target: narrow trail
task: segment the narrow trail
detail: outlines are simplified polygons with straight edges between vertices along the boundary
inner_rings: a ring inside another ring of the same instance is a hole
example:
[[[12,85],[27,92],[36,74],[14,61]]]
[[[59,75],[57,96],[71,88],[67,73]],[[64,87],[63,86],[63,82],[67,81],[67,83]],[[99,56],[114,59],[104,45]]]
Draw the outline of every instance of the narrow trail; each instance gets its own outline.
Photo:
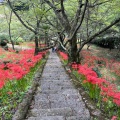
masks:
[[[32,48],[28,47],[18,45],[14,45],[14,48],[17,50],[23,50],[30,49]],[[7,44],[9,48],[12,48],[12,44]]]
[[[88,110],[85,106],[84,102],[82,100],[81,96],[72,83],[71,79],[70,78],[66,73],[59,58],[56,53],[53,53],[51,51],[47,62],[44,68],[43,74],[42,75],[40,79],[39,86],[34,97],[34,101],[33,101],[31,109],[28,112],[27,118],[24,120],[90,120],[90,114]]]

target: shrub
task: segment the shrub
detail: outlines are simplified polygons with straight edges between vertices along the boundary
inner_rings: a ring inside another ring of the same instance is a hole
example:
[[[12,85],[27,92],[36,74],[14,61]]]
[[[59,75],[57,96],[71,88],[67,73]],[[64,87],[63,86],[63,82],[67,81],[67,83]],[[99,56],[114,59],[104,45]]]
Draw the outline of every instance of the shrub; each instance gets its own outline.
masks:
[[[18,45],[23,42],[24,42],[23,38],[21,37],[19,37],[16,41],[15,39],[15,44]]]
[[[4,34],[0,34],[0,46],[6,46],[9,41],[8,35]]]
[[[99,38],[92,41],[92,43],[98,45],[98,46],[112,49],[115,48],[116,44],[118,45],[119,42],[120,44],[120,38],[118,37],[108,37],[104,38]]]

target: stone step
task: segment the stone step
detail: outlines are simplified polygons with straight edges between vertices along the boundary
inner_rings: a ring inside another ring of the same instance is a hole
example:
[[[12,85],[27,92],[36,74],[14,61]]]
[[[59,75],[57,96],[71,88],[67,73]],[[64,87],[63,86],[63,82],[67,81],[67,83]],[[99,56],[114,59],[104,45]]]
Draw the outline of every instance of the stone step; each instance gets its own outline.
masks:
[[[54,89],[57,87],[53,88],[52,90],[52,88],[48,90],[48,89],[44,90],[40,89],[42,90],[40,92],[43,94],[57,94],[70,95],[78,95],[79,94],[77,90],[75,89],[74,88],[74,87],[69,88],[71,87],[65,88],[64,86],[64,90],[62,87],[60,90],[60,86],[58,89]]]
[[[45,116],[43,117],[31,117],[25,120],[65,120],[65,117],[61,116]]]
[[[64,75],[61,76],[57,75],[59,76],[53,75],[45,75],[41,77],[41,80],[52,81],[60,80],[65,81],[69,81],[71,79],[68,77],[64,77]]]
[[[85,116],[84,117],[84,118],[80,116],[72,116],[68,117],[60,116],[46,116],[42,117],[31,117],[25,120],[89,120],[91,119]]]
[[[27,119],[25,120],[90,120],[90,114],[88,110],[83,102],[78,90],[77,91],[73,85],[72,80],[69,75],[66,74],[65,70],[62,65],[58,57],[55,53],[50,53],[50,55],[47,62],[45,67],[44,68],[42,75],[39,82],[39,86],[34,97],[34,101],[31,105],[30,108],[31,108],[28,112]]]
[[[51,80],[52,81],[48,80],[50,81],[41,81],[40,85],[41,84],[40,90],[41,88],[42,91],[51,90],[57,90],[57,91],[65,89],[74,89],[74,87],[70,81],[66,81],[54,80],[55,81]]]
[[[59,108],[45,109],[33,109],[30,111],[30,115],[34,117],[38,117],[37,116],[41,117],[42,115],[42,117],[45,116],[73,116],[73,112],[71,108],[69,107],[65,107],[63,108]]]
[[[90,117],[84,116],[85,117],[77,116],[69,116],[71,117],[66,117],[66,119],[64,120],[90,120]]]
[[[43,109],[58,108],[69,107],[73,108],[73,111],[76,107],[76,109],[80,109],[78,108],[83,106],[82,105],[80,102],[81,100],[81,96],[80,98],[77,94],[68,95],[70,94],[67,95],[61,94],[48,94],[50,95],[46,94],[38,94],[35,96],[34,103],[34,108],[37,109]]]

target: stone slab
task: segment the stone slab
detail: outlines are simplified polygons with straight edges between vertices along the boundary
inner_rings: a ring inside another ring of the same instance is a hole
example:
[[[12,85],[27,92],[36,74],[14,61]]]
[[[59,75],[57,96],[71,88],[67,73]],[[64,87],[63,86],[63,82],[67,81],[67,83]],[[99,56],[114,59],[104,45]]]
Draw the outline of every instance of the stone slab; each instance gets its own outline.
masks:
[[[73,113],[72,109],[68,107],[63,107],[65,108],[59,108],[45,109],[32,109],[31,111],[31,115],[35,117],[40,116],[38,117],[49,116],[72,116],[73,114]]]
[[[43,117],[31,117],[27,120],[64,120],[66,119],[62,116],[47,116]]]

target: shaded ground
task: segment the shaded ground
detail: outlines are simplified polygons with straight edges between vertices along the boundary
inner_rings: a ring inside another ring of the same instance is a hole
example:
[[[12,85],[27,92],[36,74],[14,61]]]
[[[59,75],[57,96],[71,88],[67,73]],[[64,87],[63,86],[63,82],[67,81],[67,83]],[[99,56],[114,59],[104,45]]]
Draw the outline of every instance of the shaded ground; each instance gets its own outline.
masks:
[[[94,45],[91,44],[89,48],[89,50],[92,54],[93,55],[100,57],[103,57],[109,59],[115,59],[116,61],[120,61],[120,51],[116,49],[112,49],[111,52],[108,48],[104,48]],[[85,45],[84,49],[87,49],[87,45]]]
[[[21,45],[14,45],[14,47],[16,50],[20,50],[31,49],[30,47]],[[9,48],[12,48],[12,44],[7,44]]]
[[[108,60],[112,60],[112,62],[108,62],[109,66],[106,66],[104,63],[104,62],[100,65],[104,64],[102,65],[104,66],[100,67],[97,66],[103,78],[104,78],[111,83],[116,84],[116,87],[119,88],[120,88],[119,86],[120,84],[120,74],[118,74],[120,71],[119,66],[120,66],[119,62],[120,64],[120,51],[117,49],[112,49],[111,52],[108,48],[104,48],[93,45],[90,45],[90,47],[88,51],[89,51],[89,54],[93,55],[90,57],[94,56],[103,58],[107,58]],[[87,50],[87,44],[84,48],[84,50]],[[98,65],[97,63],[96,65]]]

